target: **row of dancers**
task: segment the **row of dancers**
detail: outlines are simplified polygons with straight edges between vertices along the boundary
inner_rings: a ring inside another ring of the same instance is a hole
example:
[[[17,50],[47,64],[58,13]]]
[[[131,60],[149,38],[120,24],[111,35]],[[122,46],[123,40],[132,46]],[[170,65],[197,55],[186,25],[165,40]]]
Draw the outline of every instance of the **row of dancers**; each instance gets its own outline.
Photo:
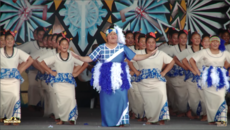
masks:
[[[63,124],[67,122],[74,124],[78,117],[77,102],[75,98],[75,88],[77,85],[74,77],[76,77],[85,70],[90,62],[97,62],[92,71],[91,85],[100,93],[100,99],[102,126],[121,126],[129,124],[129,113],[132,113],[130,118],[137,118],[141,121],[147,121],[147,125],[155,123],[164,124],[166,120],[170,120],[170,115],[187,116],[192,119],[202,116],[202,120],[206,120],[211,124],[226,124],[227,120],[227,104],[225,100],[226,90],[229,90],[229,79],[226,68],[230,67],[230,53],[224,49],[230,49],[229,44],[224,45],[223,37],[204,35],[201,42],[200,33],[194,32],[191,38],[192,45],[187,45],[187,31],[183,30],[178,32],[174,29],[168,30],[168,36],[169,42],[162,44],[156,50],[156,36],[152,32],[146,35],[136,32],[134,34],[130,31],[125,31],[125,40],[121,29],[117,26],[111,26],[106,32],[107,42],[98,46],[89,56],[81,56],[68,50],[70,41],[64,34],[56,34],[48,35],[42,27],[38,27],[34,32],[35,41],[28,42],[20,46],[14,47],[14,33],[9,31],[2,33],[0,38],[1,46],[1,113],[0,118],[7,120],[16,119],[21,119],[20,96],[20,83],[24,82],[20,74],[27,69],[28,70],[29,86],[28,95],[29,105],[36,106],[41,99],[44,104],[44,116],[48,116],[53,115],[57,124]],[[220,34],[225,36],[225,32]],[[5,123],[5,125],[10,125],[10,123]],[[18,126],[18,123],[13,124]]]

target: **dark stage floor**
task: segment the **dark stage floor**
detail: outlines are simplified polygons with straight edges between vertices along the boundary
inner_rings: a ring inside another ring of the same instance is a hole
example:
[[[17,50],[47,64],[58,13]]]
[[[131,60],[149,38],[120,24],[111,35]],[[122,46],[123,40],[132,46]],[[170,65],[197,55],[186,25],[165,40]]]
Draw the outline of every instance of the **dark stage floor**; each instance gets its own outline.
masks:
[[[166,125],[162,126],[158,125],[145,125],[145,122],[139,122],[136,120],[130,120],[131,124],[128,126],[122,128],[114,127],[101,127],[100,110],[100,109],[79,108],[79,117],[77,121],[77,125],[70,125],[67,123],[64,125],[56,125],[56,124],[53,119],[47,118],[41,116],[41,113],[37,112],[29,112],[27,108],[23,108],[22,111],[22,118],[21,122],[23,122],[18,126],[4,126],[2,122],[0,125],[0,130],[19,130],[17,129],[24,130],[96,130],[103,129],[108,130],[112,129],[127,130],[127,129],[132,130],[132,129],[139,130],[151,130],[149,129],[158,130],[210,130],[230,130],[230,124],[229,122],[227,127],[220,127],[208,125],[207,122],[203,122],[196,120],[191,120],[186,117],[181,118],[175,117],[171,117],[171,120],[166,122]],[[49,126],[53,127],[54,128],[49,128]],[[230,119],[229,117],[228,120]]]

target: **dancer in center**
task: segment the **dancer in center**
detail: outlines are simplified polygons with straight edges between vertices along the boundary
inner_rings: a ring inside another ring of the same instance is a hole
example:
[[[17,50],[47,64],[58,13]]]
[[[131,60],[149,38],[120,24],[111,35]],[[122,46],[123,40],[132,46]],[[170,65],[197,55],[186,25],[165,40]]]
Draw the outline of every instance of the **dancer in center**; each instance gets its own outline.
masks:
[[[131,87],[129,69],[127,63],[123,61],[126,57],[129,60],[137,60],[135,61],[143,60],[149,57],[157,51],[155,50],[147,54],[142,54],[137,55],[125,45],[125,41],[124,36],[121,29],[117,26],[111,26],[106,32],[107,40],[108,42],[100,45],[88,56],[83,57],[72,53],[74,57],[84,62],[90,62],[98,60],[98,62],[92,71],[93,77],[92,75],[91,83],[100,93],[101,116],[102,118],[102,126],[112,127],[115,126],[122,126],[129,123],[129,112],[128,105],[129,107],[127,92],[130,87]]]

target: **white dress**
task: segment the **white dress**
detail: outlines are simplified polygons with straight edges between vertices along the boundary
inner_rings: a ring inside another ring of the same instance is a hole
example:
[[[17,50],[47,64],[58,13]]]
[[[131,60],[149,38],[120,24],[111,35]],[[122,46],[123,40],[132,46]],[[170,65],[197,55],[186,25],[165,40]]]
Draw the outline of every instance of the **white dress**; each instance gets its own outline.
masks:
[[[176,111],[184,113],[187,112],[188,98],[188,91],[186,85],[184,81],[185,76],[184,73],[185,72],[184,69],[175,64],[174,66],[167,74],[169,82],[170,83],[169,88],[171,87],[173,92],[174,92],[174,101],[173,106],[172,106],[174,111],[176,112]],[[175,45],[171,47],[164,50],[166,51],[163,51],[169,55],[169,56],[173,57],[177,54],[181,52],[181,48],[180,50],[179,45]],[[187,45],[187,49],[188,48],[191,46]]]
[[[202,111],[202,106],[201,102],[202,103],[200,95],[198,91],[197,82],[195,81],[193,81],[195,77],[191,71],[190,70],[186,70],[188,71],[185,71],[185,80],[184,78],[188,91],[188,103],[189,107],[192,111],[194,113],[199,116],[201,115]],[[176,54],[176,56],[180,62],[185,58],[190,55],[195,53],[192,48],[193,47],[190,47],[184,50],[180,53]],[[202,49],[201,47],[200,49]]]
[[[19,60],[21,60],[24,62],[26,62],[29,57],[29,55],[19,49],[15,48],[14,49],[13,55],[11,58],[7,58],[4,53],[4,48],[0,48],[1,58],[0,66],[1,68],[0,84],[1,106],[0,118],[4,118],[4,115],[6,115],[7,119],[10,119],[12,117],[16,117],[20,119],[21,117],[21,109],[20,104],[21,106],[20,97],[20,83],[24,82],[23,81],[23,79],[20,74],[17,68],[19,64]]]
[[[55,55],[44,59],[44,61],[48,66],[53,65],[54,65],[56,72],[57,70],[57,74],[55,77],[52,81],[50,81],[53,87],[54,91],[56,95],[57,101],[57,105],[59,116],[62,121],[76,121],[78,114],[77,106],[77,102],[75,98],[75,90],[76,82],[72,75],[72,73],[75,65],[76,66],[84,64],[83,63],[83,62],[76,59],[69,53],[69,55],[67,59],[65,61],[61,59],[59,53]]]
[[[140,85],[139,87],[138,82],[134,81],[137,79],[137,76],[135,75],[131,77],[132,81],[131,79],[132,84],[132,88],[129,89],[129,91],[132,91],[132,95],[133,93],[132,98],[133,104],[132,109],[135,114],[136,118],[143,118],[144,116],[144,102],[140,92],[139,89]],[[136,61],[132,60],[133,65],[138,71],[139,69],[139,67]],[[137,49],[133,46],[131,46],[130,49],[135,53],[137,53],[135,52],[140,50],[136,50]],[[129,101],[130,103],[130,100]]]
[[[46,88],[47,93],[46,98],[47,99],[44,107],[46,108],[47,106],[46,114],[48,115],[52,113],[54,114],[55,118],[56,119],[60,118],[59,117],[57,105],[57,99],[55,94],[54,91],[53,87],[51,85],[50,81],[51,77],[54,77],[50,75],[48,75],[47,79],[42,81],[43,86],[44,85],[48,83],[48,88]],[[37,60],[39,61],[37,62],[42,62],[45,58],[56,55],[57,54],[56,49],[51,50],[51,49],[49,50],[44,54],[40,56]],[[51,70],[56,71],[55,66],[53,65],[49,65],[51,66],[48,66]],[[45,114],[45,109],[44,112]]]
[[[166,88],[166,78],[162,77],[160,73],[164,64],[169,64],[172,60],[172,58],[163,52],[158,50],[155,54],[155,55],[141,61],[137,61],[139,68],[141,72],[139,80],[140,80],[139,85],[142,87],[139,87],[144,103],[144,108],[145,112],[148,122],[154,123],[163,120],[168,120],[170,119],[169,115]],[[145,50],[141,50],[136,52],[136,54],[146,54]]]
[[[224,68],[224,64],[226,60],[227,61],[230,62],[230,53],[227,51],[221,52],[220,50],[218,54],[212,54],[210,50],[211,49],[205,49],[194,54],[192,57],[196,62],[202,60],[204,61],[204,65],[202,73],[201,78],[198,83],[201,87],[203,90],[205,98],[206,109],[207,111],[208,122],[215,122],[222,121],[227,122],[227,107],[225,99],[225,94],[229,87],[228,77],[226,75],[226,71],[228,71]]]

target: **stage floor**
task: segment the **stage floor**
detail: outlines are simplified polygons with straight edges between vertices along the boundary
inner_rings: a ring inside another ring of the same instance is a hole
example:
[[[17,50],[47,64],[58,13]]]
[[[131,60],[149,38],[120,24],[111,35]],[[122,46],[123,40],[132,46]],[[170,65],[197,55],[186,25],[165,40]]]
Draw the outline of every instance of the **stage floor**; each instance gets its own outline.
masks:
[[[166,124],[162,126],[158,125],[145,125],[145,122],[139,122],[136,120],[130,120],[130,125],[122,128],[116,127],[101,127],[100,109],[96,109],[82,108],[79,109],[79,116],[76,125],[70,125],[67,123],[63,125],[56,125],[56,124],[53,119],[49,118],[42,117],[41,113],[28,111],[28,109],[23,107],[22,112],[22,118],[21,122],[23,122],[18,126],[4,126],[2,122],[0,125],[0,130],[53,130],[98,130],[102,129],[107,130],[115,129],[124,130],[129,130],[133,129],[138,130],[151,130],[149,129],[156,130],[208,130],[230,130],[230,124],[229,122],[227,127],[220,127],[208,125],[208,123],[207,122],[203,122],[196,120],[191,120],[186,117],[178,118],[180,117],[171,117],[171,120],[166,122]],[[228,120],[230,119],[228,116]],[[51,127],[53,128],[49,128],[49,126]]]

